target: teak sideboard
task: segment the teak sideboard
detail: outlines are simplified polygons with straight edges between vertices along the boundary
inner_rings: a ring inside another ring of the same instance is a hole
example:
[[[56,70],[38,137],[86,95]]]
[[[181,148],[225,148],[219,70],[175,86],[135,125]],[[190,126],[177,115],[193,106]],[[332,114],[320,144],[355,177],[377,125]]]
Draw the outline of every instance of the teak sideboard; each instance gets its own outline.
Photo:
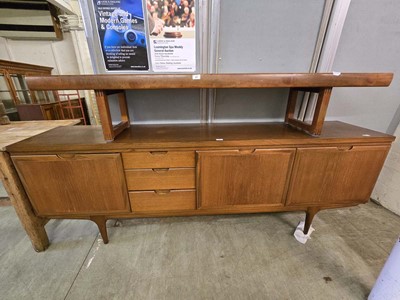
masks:
[[[367,202],[395,137],[336,121],[324,122],[332,86],[388,86],[394,74],[383,73],[355,74],[251,74],[200,75],[200,79],[187,75],[109,75],[32,77],[27,79],[30,88],[43,90],[92,89],[96,91],[102,126],[62,127],[7,147],[26,192],[35,215],[44,220],[56,218],[88,219],[97,223],[104,242],[108,242],[106,219],[116,218],[226,214],[287,211],[306,211],[304,233],[308,233],[314,214],[323,209],[351,206]],[[130,123],[127,106],[129,102],[124,91],[128,89],[195,88],[267,88],[272,87],[290,88],[285,122],[274,123],[134,125]],[[299,90],[319,94],[311,122],[297,120],[295,111]],[[106,95],[118,93],[121,112],[121,123],[113,127]]]

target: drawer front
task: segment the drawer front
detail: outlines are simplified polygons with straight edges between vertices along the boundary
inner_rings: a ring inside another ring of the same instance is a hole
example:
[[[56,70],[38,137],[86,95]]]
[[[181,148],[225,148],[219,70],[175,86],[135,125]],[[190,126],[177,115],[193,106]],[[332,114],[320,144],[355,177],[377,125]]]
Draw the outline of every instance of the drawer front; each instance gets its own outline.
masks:
[[[127,184],[129,190],[151,190],[168,189],[166,190],[175,189],[188,189],[195,188],[195,168],[164,168],[166,169],[158,168],[154,169],[139,169],[127,170],[125,171]]]
[[[129,196],[133,212],[171,211],[194,210],[196,206],[195,195],[195,190],[168,190],[166,191],[161,190],[157,191],[152,191],[130,192]]]
[[[122,155],[124,167],[125,169],[140,168],[165,168],[184,167],[188,167],[195,168],[195,155],[194,151],[151,151],[149,152],[145,152],[123,153]]]

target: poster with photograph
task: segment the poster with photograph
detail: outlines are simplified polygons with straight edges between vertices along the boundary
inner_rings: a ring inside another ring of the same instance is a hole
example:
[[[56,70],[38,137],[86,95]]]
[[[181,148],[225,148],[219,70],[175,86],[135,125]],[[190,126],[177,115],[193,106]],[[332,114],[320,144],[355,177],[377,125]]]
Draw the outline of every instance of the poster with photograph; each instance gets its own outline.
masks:
[[[196,72],[196,5],[195,0],[147,0],[146,6],[149,14],[148,31],[150,35],[150,54],[152,66],[154,72]]]
[[[106,69],[110,71],[147,71],[149,66],[146,42],[145,26],[142,0],[93,0],[97,29],[100,41]]]

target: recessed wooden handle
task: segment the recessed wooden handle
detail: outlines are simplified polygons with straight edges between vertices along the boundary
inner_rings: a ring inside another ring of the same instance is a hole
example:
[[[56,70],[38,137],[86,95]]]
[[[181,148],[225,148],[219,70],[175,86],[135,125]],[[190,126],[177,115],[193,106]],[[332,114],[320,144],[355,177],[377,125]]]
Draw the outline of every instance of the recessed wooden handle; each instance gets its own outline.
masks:
[[[157,173],[164,173],[169,171],[169,168],[153,168],[152,170]]]
[[[257,150],[255,149],[239,149],[239,153],[242,154],[252,154]]]
[[[153,155],[165,155],[169,152],[167,151],[151,151],[149,152]]]
[[[353,149],[353,146],[340,146],[342,147],[338,147],[336,148],[340,151],[349,151]]]
[[[165,195],[170,193],[170,190],[155,190],[154,192],[158,195]]]
[[[77,156],[74,154],[57,154],[56,156],[60,159],[73,159]]]

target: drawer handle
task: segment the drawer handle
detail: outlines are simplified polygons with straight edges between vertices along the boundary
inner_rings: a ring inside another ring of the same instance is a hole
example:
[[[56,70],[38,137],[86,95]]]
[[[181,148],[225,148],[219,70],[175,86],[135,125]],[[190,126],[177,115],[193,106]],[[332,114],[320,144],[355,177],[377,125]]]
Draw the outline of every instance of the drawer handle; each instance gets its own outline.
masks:
[[[349,151],[353,149],[353,146],[343,146],[342,147],[338,147],[336,148],[340,151]]]
[[[150,151],[150,154],[155,155],[165,155],[169,152],[167,151]]]
[[[75,156],[77,155],[73,154],[57,154],[56,156],[60,159],[75,159]]]
[[[170,193],[170,190],[155,190],[154,192],[158,195],[165,195]]]
[[[169,171],[169,168],[153,168],[152,170],[157,173],[164,173]]]

